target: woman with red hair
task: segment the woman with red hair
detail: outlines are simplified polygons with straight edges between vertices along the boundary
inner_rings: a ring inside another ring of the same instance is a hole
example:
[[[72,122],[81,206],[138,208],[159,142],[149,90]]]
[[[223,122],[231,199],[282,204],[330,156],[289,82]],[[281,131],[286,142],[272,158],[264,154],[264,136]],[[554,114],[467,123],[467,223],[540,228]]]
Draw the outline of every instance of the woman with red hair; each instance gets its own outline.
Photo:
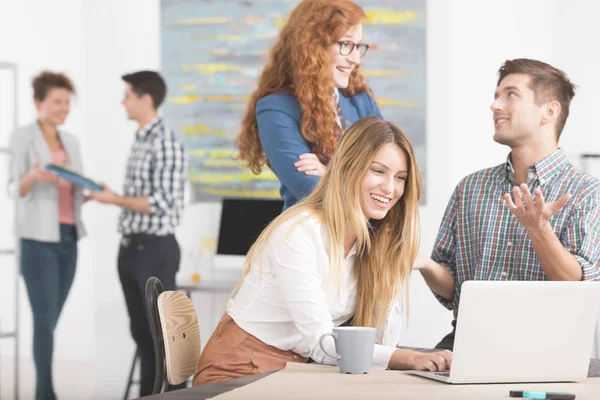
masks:
[[[236,143],[240,151],[240,156],[254,173],[259,174],[265,164],[271,167],[281,183],[280,193],[286,209],[311,192],[325,171],[328,162],[345,130],[358,120],[372,115],[383,119],[370,90],[359,69],[361,58],[367,53],[369,45],[363,42],[362,22],[366,15],[361,7],[349,0],[304,0],[295,7],[270,54],[269,60],[259,79],[258,87],[251,97]]]

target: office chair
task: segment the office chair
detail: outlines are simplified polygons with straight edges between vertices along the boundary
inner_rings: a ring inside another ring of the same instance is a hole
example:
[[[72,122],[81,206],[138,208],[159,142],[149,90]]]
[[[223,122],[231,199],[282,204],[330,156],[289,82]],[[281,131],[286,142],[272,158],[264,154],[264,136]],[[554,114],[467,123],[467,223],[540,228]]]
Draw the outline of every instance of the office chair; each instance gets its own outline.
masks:
[[[195,309],[191,301],[185,294],[175,291],[164,291],[163,286],[158,278],[152,277],[147,280],[146,288],[147,310],[154,344],[156,369],[153,394],[163,393],[171,390],[173,385],[177,385],[187,381],[195,372],[200,355],[201,347],[199,327]]]
[[[129,373],[128,381],[123,398],[123,400],[128,400],[131,387],[131,386],[135,385],[139,385],[141,383],[139,377],[135,378],[134,379],[134,374],[135,368],[139,360],[139,349],[136,347]]]

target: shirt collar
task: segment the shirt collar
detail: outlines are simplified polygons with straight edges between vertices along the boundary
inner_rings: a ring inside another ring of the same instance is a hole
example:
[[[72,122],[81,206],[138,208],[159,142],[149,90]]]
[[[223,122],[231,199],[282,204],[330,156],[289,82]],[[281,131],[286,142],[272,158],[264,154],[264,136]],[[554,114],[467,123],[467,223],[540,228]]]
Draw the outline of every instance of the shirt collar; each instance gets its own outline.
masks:
[[[158,116],[147,124],[142,128],[136,131],[136,136],[138,139],[147,137],[147,136],[154,128],[156,126],[162,122],[162,120],[160,116]]]
[[[568,160],[563,149],[559,148],[558,150],[546,157],[538,161],[529,167],[528,170],[534,172],[540,183],[543,184],[553,177],[557,172],[561,171],[566,164],[568,164]],[[506,167],[506,175],[510,180],[514,180],[514,169],[511,160],[511,154],[509,154],[507,158]]]
[[[357,251],[357,243],[355,240],[355,242],[345,258],[346,259],[348,259],[353,256],[356,255]]]

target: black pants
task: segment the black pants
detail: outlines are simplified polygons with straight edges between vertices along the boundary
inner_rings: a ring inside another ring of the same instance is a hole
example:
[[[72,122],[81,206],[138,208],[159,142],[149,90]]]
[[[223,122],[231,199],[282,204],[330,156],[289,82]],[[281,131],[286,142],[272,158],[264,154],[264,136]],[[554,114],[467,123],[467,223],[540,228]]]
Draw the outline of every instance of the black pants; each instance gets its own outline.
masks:
[[[176,290],[175,277],[179,267],[180,257],[180,250],[174,235],[159,236],[138,234],[122,238],[118,259],[118,270],[129,314],[131,333],[140,351],[141,365],[141,379],[140,396],[151,395],[153,389],[155,374],[155,360],[152,336],[147,314],[145,289],[148,278],[157,277],[162,283],[165,290]],[[185,383],[176,387],[181,388],[185,387]]]
[[[438,349],[453,350],[454,341],[456,328],[456,320],[453,320],[452,323],[453,330],[441,340],[441,342],[437,344],[435,348]]]

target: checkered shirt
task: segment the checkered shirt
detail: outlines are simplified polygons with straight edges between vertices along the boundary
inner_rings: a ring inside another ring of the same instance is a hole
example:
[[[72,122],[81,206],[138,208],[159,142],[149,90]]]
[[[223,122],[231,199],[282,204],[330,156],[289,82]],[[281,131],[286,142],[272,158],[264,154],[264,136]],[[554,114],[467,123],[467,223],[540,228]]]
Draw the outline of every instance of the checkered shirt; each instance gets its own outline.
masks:
[[[512,214],[502,199],[503,193],[511,193],[514,186],[514,171],[509,158],[506,163],[471,174],[462,180],[453,192],[441,224],[432,255],[433,260],[447,267],[455,280],[454,300],[450,303],[440,296],[435,295],[443,305],[453,310],[456,318],[462,282],[469,280],[547,280],[526,230]],[[581,266],[584,280],[600,280],[600,182],[596,179],[569,163],[563,150],[559,150],[528,168],[526,182],[531,192],[539,187],[542,191],[546,202],[553,202],[569,192],[572,196],[567,205],[551,218],[550,223],[563,246],[574,256]]]
[[[149,215],[124,208],[119,218],[118,229],[121,234],[126,235],[142,233],[160,235],[173,234],[179,223],[180,217],[184,204],[184,190],[187,177],[187,159],[184,148],[171,129],[165,126],[161,118],[157,118],[135,133],[136,137],[132,146],[127,166],[123,192],[123,196],[138,197],[148,197],[151,211]]]

